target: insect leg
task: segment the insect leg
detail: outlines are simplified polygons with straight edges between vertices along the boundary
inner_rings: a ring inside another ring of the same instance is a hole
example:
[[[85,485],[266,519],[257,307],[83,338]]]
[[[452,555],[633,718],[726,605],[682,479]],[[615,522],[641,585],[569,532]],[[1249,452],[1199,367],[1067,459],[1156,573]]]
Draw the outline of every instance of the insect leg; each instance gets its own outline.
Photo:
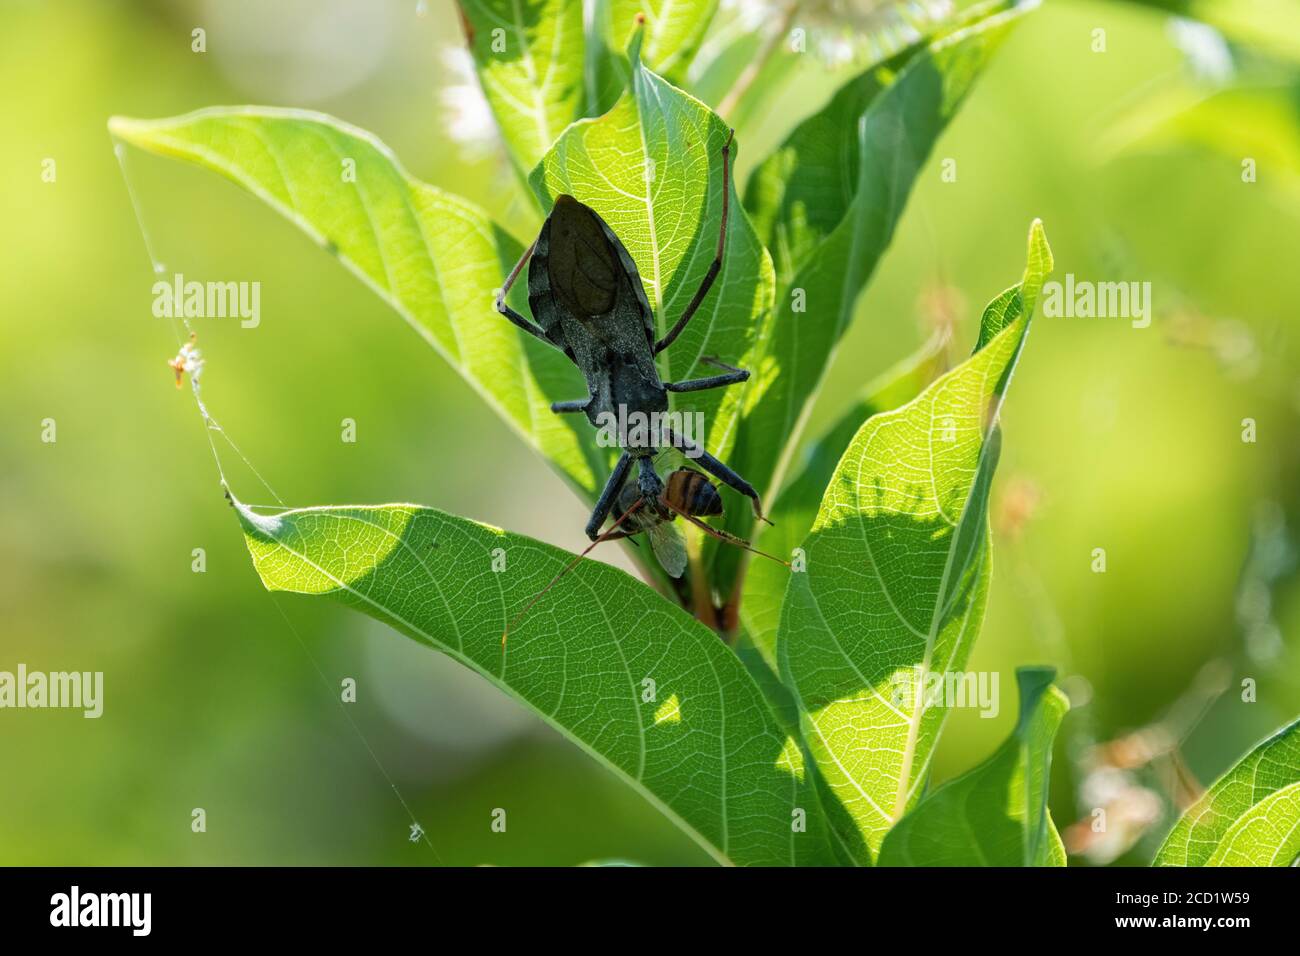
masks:
[[[519,328],[532,335],[554,348],[560,348],[550,340],[540,328],[512,308],[506,303],[505,299],[534,250],[535,243],[527,248],[508,276],[503,286],[497,293],[495,301],[495,306],[497,310]]]
[[[749,371],[737,368],[712,357],[707,357],[700,361],[729,370],[726,374],[718,375],[675,383],[664,383],[664,388],[671,392],[690,392],[737,384],[747,381],[750,375]]]
[[[507,623],[502,636],[503,665],[505,646],[510,629],[562,578],[566,575],[601,542],[618,538],[626,538],[638,532],[618,531],[618,525],[631,516],[644,502],[638,501],[625,513],[621,516],[609,532],[595,538],[590,546],[574,558],[539,592],[530,601],[516,616]]]
[[[760,520],[771,523],[763,514],[760,499],[754,488],[742,477],[725,464],[699,446],[679,439],[670,429],[664,429],[664,436],[667,443],[681,449],[687,457],[698,461],[702,468],[724,483],[751,499],[753,509],[755,514]]]
[[[551,411],[558,414],[584,412],[591,402],[591,397],[580,399],[552,403],[551,407]]]
[[[667,334],[653,348],[654,354],[658,354],[672,344],[696,312],[712,286],[721,268],[727,232],[729,205],[729,169],[730,149],[734,131],[732,129],[723,148],[722,183],[722,208],[720,230],[715,256],[700,286],[681,316]]]
[[[639,459],[640,468],[638,480],[639,489],[643,498],[655,502],[663,492],[663,484],[655,469],[654,456],[646,456]]]
[[[670,503],[666,503],[668,508],[672,511],[711,536],[753,553],[770,559],[791,569],[791,564],[782,559],[752,547],[749,541],[738,537],[722,529],[714,528],[698,518],[674,506]]]
[[[586,534],[592,540],[596,540],[600,534],[600,528],[604,523],[623,484],[631,464],[632,458],[631,454],[625,451],[618,460],[596,504],[586,528]]]

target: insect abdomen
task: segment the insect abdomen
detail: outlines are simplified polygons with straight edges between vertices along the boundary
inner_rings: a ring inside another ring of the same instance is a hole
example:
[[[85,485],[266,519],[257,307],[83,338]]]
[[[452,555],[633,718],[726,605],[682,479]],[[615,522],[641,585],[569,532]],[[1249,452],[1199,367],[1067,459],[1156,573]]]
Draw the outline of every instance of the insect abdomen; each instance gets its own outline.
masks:
[[[687,513],[696,516],[709,516],[723,514],[723,505],[720,495],[705,475],[692,469],[682,468],[673,472],[669,477],[665,494],[668,500]]]

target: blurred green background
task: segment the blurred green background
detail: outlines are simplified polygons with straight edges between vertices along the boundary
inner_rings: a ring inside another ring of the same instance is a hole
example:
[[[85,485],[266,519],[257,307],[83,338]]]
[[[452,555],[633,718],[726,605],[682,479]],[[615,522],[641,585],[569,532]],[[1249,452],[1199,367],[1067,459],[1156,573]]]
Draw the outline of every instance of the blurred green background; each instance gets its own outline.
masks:
[[[482,204],[521,239],[537,225],[499,151],[452,140],[473,122],[447,51],[462,45],[450,2],[48,2],[9,0],[0,7],[0,89],[6,90],[0,192],[5,223],[0,370],[0,669],[104,671],[106,706],[98,721],[71,711],[0,711],[0,864],[566,864],[613,856],[660,864],[706,864],[705,853],[609,774],[471,673],[351,611],[262,591],[225,501],[194,405],[164,364],[177,347],[168,323],[151,315],[151,266],[105,125],[109,115],[166,116],[209,105],[249,102],[320,109],[377,133],[416,175]],[[1044,218],[1061,278],[1152,281],[1156,318],[1146,330],[1120,320],[1037,319],[1005,416],[991,607],[970,668],[999,671],[1008,692],[1017,663],[1057,664],[1074,701],[1054,767],[1053,813],[1062,831],[1100,802],[1137,814],[1127,838],[1076,862],[1144,862],[1169,822],[1167,766],[1111,767],[1093,746],[1155,723],[1180,742],[1187,772],[1207,783],[1266,733],[1300,714],[1300,594],[1294,560],[1300,517],[1300,355],[1296,355],[1300,87],[1290,50],[1240,51],[1234,76],[1217,75],[1214,43],[1193,51],[1164,14],[1130,4],[1051,1],[1016,30],[936,151],[838,357],[808,434],[832,419],[866,381],[920,345],[944,302],[958,301],[957,352],[969,347],[982,304],[1021,275],[1028,222]],[[126,162],[158,260],[192,278],[261,281],[261,327],[243,331],[233,320],[198,320],[206,400],[251,461],[290,505],[415,500],[576,548],[586,510],[401,320],[292,226],[232,185],[196,169],[128,151]],[[756,127],[739,131],[739,177],[843,78],[809,65],[779,93]],[[997,720],[959,711],[947,729],[933,773],[942,780],[983,759],[1015,721],[1009,694]],[[235,468],[228,477],[245,500],[265,501],[255,476]],[[349,675],[359,682],[359,702],[342,712],[337,687]],[[397,789],[435,847],[407,840],[411,820]],[[939,157],[958,159],[958,182],[940,182]],[[1258,156],[1258,183],[1241,182],[1241,157]],[[490,832],[492,808],[508,808],[508,833]],[[339,441],[342,418],[357,420],[357,443]],[[193,27],[207,29],[207,53],[190,52]],[[191,833],[192,808],[207,810],[207,833]],[[190,571],[195,547],[207,549],[207,573]],[[57,420],[57,443],[41,443],[44,418]],[[1240,440],[1245,417],[1257,420],[1258,442]],[[1107,573],[1091,572],[1096,547],[1107,549]],[[57,161],[57,182],[41,182],[43,159]],[[1257,681],[1257,702],[1240,700],[1244,678]],[[1106,29],[1107,51],[1092,51],[1094,29]]]

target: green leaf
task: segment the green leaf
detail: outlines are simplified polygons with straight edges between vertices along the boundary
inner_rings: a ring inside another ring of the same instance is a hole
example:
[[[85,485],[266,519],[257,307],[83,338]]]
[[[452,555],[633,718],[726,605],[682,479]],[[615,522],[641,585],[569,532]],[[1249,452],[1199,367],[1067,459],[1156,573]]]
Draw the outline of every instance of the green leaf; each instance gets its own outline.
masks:
[[[688,73],[688,90],[711,104],[738,130],[766,124],[776,133],[788,131],[790,107],[803,116],[797,103],[818,103],[843,80],[842,72],[827,61],[850,62],[858,72],[887,60],[922,40],[966,21],[967,14],[955,15],[947,0],[877,0],[871,4],[845,5],[837,10],[838,25],[813,24],[805,51],[791,30],[810,26],[803,2],[777,4],[754,17],[755,10],[736,3],[722,6]]]
[[[568,125],[585,114],[586,102],[582,0],[458,0],[465,24],[467,41],[485,94],[520,174],[527,174]]]
[[[883,866],[1065,866],[1065,852],[1047,807],[1053,740],[1069,704],[1065,696],[1051,684],[1056,672],[1050,668],[1021,668],[1017,670],[1021,714],[1014,732],[987,761],[931,792],[886,835],[878,862]]]
[[[763,492],[778,483],[838,340],[849,325],[858,298],[889,244],[913,184],[933,146],[1005,36],[1028,7],[1000,2],[973,10],[960,29],[871,68],[844,86],[826,107],[796,128],[783,145],[757,168],[745,191],[745,205],[774,260],[777,280],[776,317],[748,389],[731,464]],[[749,538],[754,519],[737,508],[728,516],[728,529]],[[719,550],[720,583],[726,585],[737,557]]]
[[[529,178],[545,209],[561,194],[569,194],[596,210],[623,242],[638,268],[661,335],[673,325],[699,288],[716,254],[722,211],[723,153],[730,130],[708,107],[668,83],[641,63],[635,39],[629,54],[633,67],[630,88],[604,117],[578,122],[568,129]],[[658,359],[665,382],[714,375],[718,370],[699,361],[708,355],[746,368],[772,309],[773,282],[771,261],[737,203],[733,182],[730,188],[731,210],[722,267],[714,286],[679,338]],[[709,451],[722,457],[733,439],[743,388],[734,387],[670,395],[673,410],[703,413]],[[733,495],[727,511],[749,510],[747,501]],[[585,394],[576,389],[568,399]]]
[[[506,644],[501,637],[507,625],[572,558],[568,552],[439,511],[407,505],[314,508],[262,515],[235,503],[254,565],[267,589],[331,596],[458,660],[521,701],[649,799],[722,863],[777,865],[831,862],[825,827],[797,742],[782,731],[744,667],[713,633],[620,570],[585,560],[512,624]],[[805,832],[792,825],[800,809],[807,815]]]
[[[622,55],[640,26],[643,34],[640,57],[644,65],[675,85],[681,86],[718,7],[718,0],[592,0],[593,26],[588,33],[588,59],[589,83],[594,91],[593,112],[598,113],[606,111],[624,90],[629,74],[629,65]]]
[[[145,121],[115,118],[109,123],[112,134],[144,150],[193,162],[217,172],[244,187],[303,230],[385,300],[455,367],[497,412],[588,498],[593,498],[607,474],[608,454],[597,446],[588,422],[549,413],[549,403],[583,394],[582,378],[564,356],[515,328],[495,310],[492,298],[523,249],[474,205],[410,177],[390,151],[372,135],[321,114],[266,108],[212,108],[170,119]],[[524,288],[520,282],[511,301],[523,306]]]
[[[1206,866],[1293,866],[1300,857],[1300,781],[1277,791],[1254,806],[1237,820],[1225,835]]]
[[[1179,820],[1156,855],[1153,865],[1174,866],[1231,865],[1286,866],[1300,859],[1300,719],[1262,743],[1223,776]]]
[[[702,42],[718,6],[717,0],[609,0],[610,21],[613,39],[622,49],[627,43],[637,14],[645,14],[645,36],[640,55],[644,64],[674,83],[682,82]]]
[[[800,471],[781,492],[769,514],[774,525],[763,533],[763,550],[788,559],[808,535],[818,511],[824,491],[851,439],[867,419],[878,413],[891,410],[915,398],[946,367],[948,335],[936,334],[918,352],[902,361],[869,384],[861,396],[809,449]],[[790,571],[775,562],[759,559],[748,564],[739,611],[741,622],[752,643],[774,670],[777,666],[775,651],[782,601]]]
[[[923,682],[928,674],[962,671],[977,634],[987,595],[989,568],[987,508],[989,489],[1000,446],[999,411],[1032,317],[1025,309],[977,352],[902,408],[870,417],[854,437],[829,483],[811,533],[804,544],[808,570],[790,575],[778,636],[778,657],[783,678],[799,702],[807,742],[832,790],[851,815],[870,852],[877,853],[885,834],[919,798],[946,712],[944,705],[897,704],[891,699],[900,682]],[[1052,263],[1041,222],[1030,229],[1028,263],[1022,285],[1023,301],[1032,306]]]

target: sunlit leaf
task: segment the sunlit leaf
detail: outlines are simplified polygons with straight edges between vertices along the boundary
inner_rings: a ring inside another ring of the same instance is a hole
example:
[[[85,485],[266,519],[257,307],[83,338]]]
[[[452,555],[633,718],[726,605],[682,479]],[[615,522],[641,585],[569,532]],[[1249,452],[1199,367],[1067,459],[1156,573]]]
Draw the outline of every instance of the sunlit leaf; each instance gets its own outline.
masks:
[[[1022,668],[1017,671],[1021,713],[1013,733],[988,760],[927,794],[885,837],[878,863],[883,866],[1065,866],[1065,851],[1047,807],[1052,749],[1056,732],[1069,706],[1066,696],[1053,686],[1054,671],[1050,668]]]
[[[1259,745],[1212,786],[1179,820],[1154,858],[1154,865],[1183,866],[1221,865],[1288,866],[1300,858],[1300,721],[1296,721]]]
[[[774,525],[763,532],[762,549],[789,560],[812,528],[825,489],[850,441],[868,418],[911,401],[944,370],[947,356],[947,335],[936,335],[920,350],[877,378],[828,430],[811,445],[799,473],[787,483],[770,512]],[[790,571],[775,562],[760,560],[749,562],[740,605],[740,618],[748,637],[772,667],[776,667],[775,647],[781,607]]]
[[[1224,836],[1214,853],[1206,863],[1207,866],[1292,866],[1300,856],[1300,782],[1295,782],[1275,792],[1261,801],[1240,817]]]
[[[796,742],[783,732],[744,667],[712,632],[623,572],[596,562],[582,562],[514,623],[503,646],[502,632],[572,557],[564,551],[452,515],[410,505],[317,508],[262,515],[236,505],[255,568],[268,589],[333,597],[456,659],[520,701],[646,797],[722,863],[781,865],[831,862],[826,830]]]
[[[623,55],[638,28],[644,35],[640,56],[644,65],[675,85],[682,85],[692,61],[698,51],[718,6],[718,0],[589,0],[591,9],[591,28],[588,34],[588,83],[593,92],[592,112],[601,113],[609,108],[626,87],[629,73],[628,61]]]
[[[996,49],[1028,6],[999,2],[973,11],[960,29],[870,69],[845,85],[822,110],[801,124],[778,149],[757,168],[745,191],[745,205],[773,258],[777,280],[775,321],[756,361],[755,377],[748,385],[732,463],[762,492],[778,479],[822,379],[836,343],[847,328],[859,296],[889,244],[912,187],[931,150]],[[738,508],[728,517],[728,528],[743,537],[751,536],[752,518]],[[718,564],[724,587],[737,559],[721,551]]]
[[[458,0],[466,27],[467,40],[485,94],[520,173],[528,173],[568,124],[584,115],[586,104],[582,0]]]
[[[898,693],[926,679],[926,674],[962,671],[978,632],[987,595],[989,572],[987,505],[1001,438],[996,419],[1022,347],[1038,293],[1052,263],[1041,223],[1033,223],[1019,313],[971,357],[900,409],[871,416],[852,440],[829,483],[811,534],[804,543],[808,570],[791,575],[782,610],[777,646],[781,673],[799,703],[808,744],[830,786],[851,815],[870,854],[876,853],[885,834],[919,798],[947,709],[942,700],[929,707],[922,695]]]
[[[881,63],[928,36],[932,37],[965,19],[965,14],[955,16],[950,0],[875,0],[869,3],[841,4],[830,10],[831,16],[809,17],[805,3],[780,3],[769,8],[741,3],[723,5],[688,74],[689,90],[711,104],[740,131],[776,120],[771,128],[784,132],[808,111],[784,94],[793,87],[807,103],[818,103],[838,84],[836,75],[850,62],[857,71]]]
[[[645,37],[640,57],[645,65],[675,83],[683,79],[708,29],[718,5],[717,0],[607,0],[613,40],[620,46],[625,46],[638,13],[645,16]]]
[[[249,107],[209,109],[156,122],[115,118],[110,125],[115,136],[149,151],[196,163],[236,181],[304,231],[384,299],[456,368],[495,410],[585,496],[593,498],[607,471],[608,452],[597,447],[589,423],[549,413],[549,403],[582,394],[582,378],[564,356],[515,328],[495,310],[492,298],[523,249],[475,206],[411,177],[387,148],[370,134],[323,115],[299,111]],[[511,300],[526,309],[522,282]]]

